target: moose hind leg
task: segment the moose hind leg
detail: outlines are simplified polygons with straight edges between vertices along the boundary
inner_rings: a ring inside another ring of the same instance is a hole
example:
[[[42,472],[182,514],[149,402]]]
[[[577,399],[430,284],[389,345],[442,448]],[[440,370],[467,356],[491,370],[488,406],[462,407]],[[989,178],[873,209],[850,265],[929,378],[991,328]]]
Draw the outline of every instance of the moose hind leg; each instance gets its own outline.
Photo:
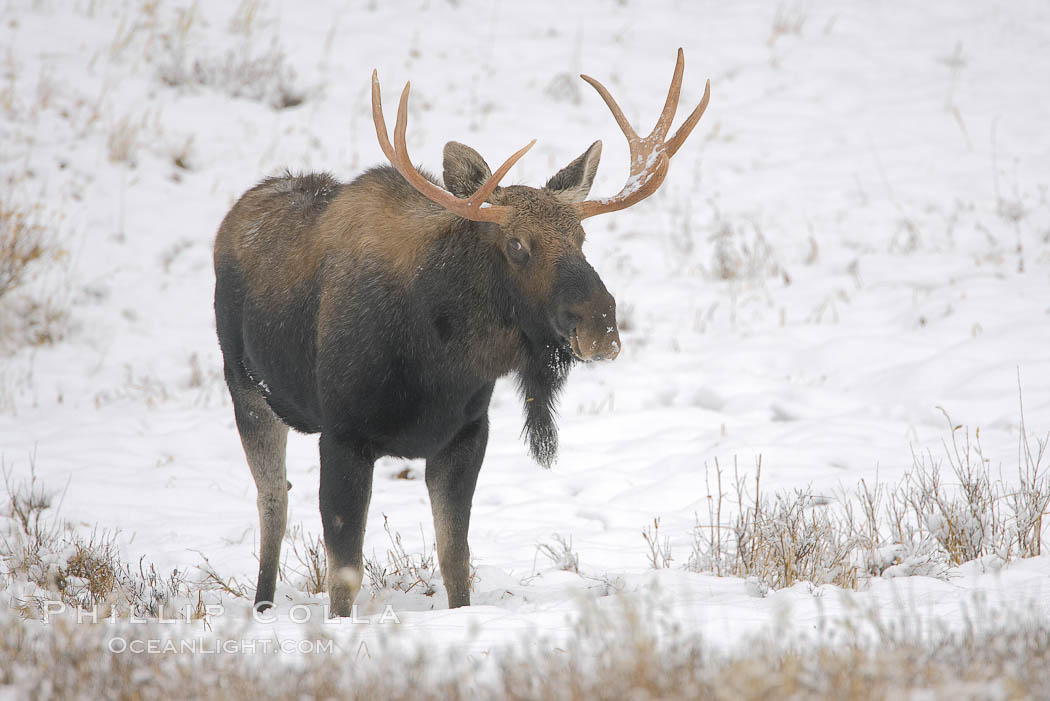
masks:
[[[425,477],[430,497],[435,527],[439,565],[448,596],[448,604],[450,608],[470,605],[470,587],[468,533],[472,499],[485,452],[488,438],[488,417],[483,417],[467,426],[435,457],[427,461]]]
[[[274,413],[260,394],[245,379],[226,373],[234,406],[236,422],[248,463],[257,488],[257,503],[260,521],[260,542],[259,569],[254,607],[261,612],[273,605],[281,547],[286,528],[288,495],[288,484],[286,476],[286,447],[288,428]]]
[[[333,437],[323,431],[320,440],[320,487],[319,500],[328,564],[328,587],[330,599],[330,615],[335,616],[349,616],[363,577],[363,541],[372,487],[374,457],[366,450]]]

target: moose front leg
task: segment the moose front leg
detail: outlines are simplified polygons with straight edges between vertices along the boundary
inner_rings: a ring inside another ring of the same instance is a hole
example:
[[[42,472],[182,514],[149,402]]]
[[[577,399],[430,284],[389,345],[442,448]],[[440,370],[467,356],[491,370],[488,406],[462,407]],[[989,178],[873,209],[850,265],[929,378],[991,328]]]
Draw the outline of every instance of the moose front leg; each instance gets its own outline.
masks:
[[[320,440],[320,506],[328,566],[328,588],[330,599],[330,613],[334,616],[350,616],[354,599],[360,590],[363,576],[363,541],[372,486],[374,459],[367,451],[322,433]]]
[[[486,416],[468,425],[438,454],[427,461],[425,477],[430,497],[435,527],[439,565],[447,592],[449,608],[453,608],[470,605],[468,529],[473,495],[486,448],[488,436],[488,420]]]

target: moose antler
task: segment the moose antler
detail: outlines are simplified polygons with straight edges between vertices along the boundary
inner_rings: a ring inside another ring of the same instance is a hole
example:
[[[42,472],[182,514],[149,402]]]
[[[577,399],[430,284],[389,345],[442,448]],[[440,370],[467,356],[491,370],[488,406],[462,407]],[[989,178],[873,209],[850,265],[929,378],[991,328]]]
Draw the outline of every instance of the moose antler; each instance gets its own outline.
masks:
[[[609,108],[628,141],[630,152],[630,172],[627,182],[618,194],[610,198],[581,202],[574,205],[581,219],[626,208],[646,198],[659,188],[667,174],[670,160],[687,138],[705,111],[710,97],[710,80],[708,80],[702,100],[669,141],[664,141],[675,115],[679,99],[684,68],[684,51],[679,47],[675,70],[663,110],[652,132],[646,137],[640,138],[624,115],[622,111],[605,86],[591,76],[581,75],[582,79],[594,87]]]
[[[509,157],[482,185],[470,198],[462,199],[431,182],[420,174],[413,165],[407,151],[406,139],[407,119],[407,105],[411,82],[406,82],[399,104],[394,133],[394,145],[390,142],[381,103],[380,86],[377,73],[374,69],[372,77],[372,111],[379,143],[388,160],[411,186],[432,201],[460,217],[471,220],[505,224],[513,211],[509,206],[486,205],[486,201],[510,169],[535,143],[535,139]]]

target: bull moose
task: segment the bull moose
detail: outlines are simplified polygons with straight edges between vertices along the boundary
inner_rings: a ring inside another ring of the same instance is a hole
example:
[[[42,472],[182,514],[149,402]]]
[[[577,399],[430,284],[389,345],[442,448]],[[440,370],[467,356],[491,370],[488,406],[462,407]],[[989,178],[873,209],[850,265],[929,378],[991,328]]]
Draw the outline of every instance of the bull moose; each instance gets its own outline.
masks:
[[[327,174],[285,175],[264,179],[237,201],[221,223],[214,246],[216,327],[238,431],[257,489],[261,539],[255,606],[260,611],[272,605],[287,515],[286,444],[288,428],[320,435],[320,509],[329,570],[330,612],[347,616],[361,585],[363,539],[376,459],[382,456],[426,459],[425,477],[435,525],[437,553],[450,608],[470,604],[468,530],[472,498],[488,440],[488,408],[495,380],[514,371],[524,400],[525,432],[533,458],[548,468],[558,451],[554,404],[573,362],[616,358],[620,350],[614,300],[583,254],[584,218],[629,207],[652,194],[665,179],[670,162],[707,108],[711,88],[671,139],[665,139],[677,108],[684,68],[681,48],[664,108],[652,133],[640,138],[606,88],[594,78],[582,76],[601,95],[630,144],[630,175],[623,189],[612,198],[587,200],[603,146],[599,140],[539,188],[498,183],[535,141],[516,152],[493,174],[479,152],[453,141],[443,149],[443,184],[412,165],[406,146],[408,83],[401,95],[392,145],[383,114],[377,73],[372,75],[372,108],[378,140],[390,165],[374,167],[347,184]]]

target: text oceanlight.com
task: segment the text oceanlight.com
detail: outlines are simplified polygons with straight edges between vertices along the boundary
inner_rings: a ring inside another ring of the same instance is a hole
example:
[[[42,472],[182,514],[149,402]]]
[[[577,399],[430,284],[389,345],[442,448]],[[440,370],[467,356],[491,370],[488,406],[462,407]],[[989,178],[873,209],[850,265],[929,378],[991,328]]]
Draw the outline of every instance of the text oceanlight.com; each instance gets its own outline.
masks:
[[[271,654],[279,653],[292,654],[332,654],[335,649],[333,640],[288,639],[284,640],[276,640],[271,638],[249,639],[129,639],[121,637],[113,637],[107,644],[109,652],[116,654]]]

